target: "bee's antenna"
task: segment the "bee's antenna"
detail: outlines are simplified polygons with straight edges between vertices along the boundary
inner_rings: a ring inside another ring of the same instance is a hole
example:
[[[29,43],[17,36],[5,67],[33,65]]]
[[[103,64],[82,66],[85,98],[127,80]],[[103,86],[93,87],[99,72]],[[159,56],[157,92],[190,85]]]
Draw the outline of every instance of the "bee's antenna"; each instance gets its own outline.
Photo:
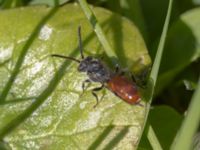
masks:
[[[81,26],[79,26],[78,29],[78,33],[79,47],[82,60],[83,58],[84,60],[83,49],[82,44],[81,31]]]
[[[80,60],[75,59],[75,58],[62,55],[54,54],[50,55],[53,57],[57,57],[67,59],[72,60],[78,63],[80,63]]]

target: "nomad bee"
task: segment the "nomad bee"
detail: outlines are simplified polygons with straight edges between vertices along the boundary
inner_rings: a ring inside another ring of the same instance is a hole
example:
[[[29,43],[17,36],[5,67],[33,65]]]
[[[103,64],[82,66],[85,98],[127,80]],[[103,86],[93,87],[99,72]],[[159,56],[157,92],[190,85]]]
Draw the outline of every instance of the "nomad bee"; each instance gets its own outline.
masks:
[[[85,88],[85,84],[87,83],[94,82],[98,82],[102,85],[99,87],[95,87],[97,88],[92,89],[92,93],[95,98],[96,98],[97,102],[94,107],[97,106],[99,100],[97,96],[96,92],[102,90],[100,89],[106,88],[113,92],[115,95],[119,97],[126,102],[130,104],[139,104],[141,97],[137,86],[135,82],[131,82],[124,76],[122,72],[119,72],[119,68],[117,66],[115,72],[110,71],[106,65],[99,59],[95,58],[91,56],[84,57],[83,52],[81,34],[81,28],[79,25],[78,30],[79,48],[81,56],[81,60],[79,60],[75,58],[56,54],[52,54],[51,56],[56,57],[58,57],[71,60],[76,62],[79,63],[78,70],[80,72],[84,72],[88,75],[88,79],[86,79],[82,84],[82,88],[84,92]]]

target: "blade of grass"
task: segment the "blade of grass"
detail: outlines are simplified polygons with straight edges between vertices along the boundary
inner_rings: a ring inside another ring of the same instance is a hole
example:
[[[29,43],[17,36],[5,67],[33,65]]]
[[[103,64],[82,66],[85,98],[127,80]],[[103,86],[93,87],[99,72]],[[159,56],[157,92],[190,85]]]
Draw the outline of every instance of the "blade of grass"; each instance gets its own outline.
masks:
[[[149,142],[154,150],[162,150],[162,148],[160,144],[154,131],[151,125],[148,125],[147,136],[147,137],[149,141]]]
[[[185,118],[180,129],[175,138],[174,142],[172,143],[171,150],[175,150],[179,149],[183,150],[187,150],[191,149],[192,141],[193,141],[193,137],[199,126],[200,120],[200,108],[199,110],[200,102],[200,78],[199,76],[199,80],[197,88],[193,96],[190,104]]]
[[[81,7],[87,18],[91,24],[98,38],[98,39],[104,48],[104,49],[106,53],[109,58],[113,58],[112,60],[114,64],[116,64],[115,60],[117,59],[116,55],[112,49],[112,48],[107,39],[106,38],[106,37],[100,25],[97,20],[96,16],[94,14],[85,0],[78,0],[79,3]]]
[[[162,34],[161,35],[160,41],[158,47],[156,55],[152,68],[149,79],[148,84],[147,86],[152,88],[151,89],[150,94],[148,98],[149,98],[149,105],[146,107],[148,107],[146,115],[147,115],[146,118],[146,122],[147,120],[148,114],[150,109],[150,105],[152,101],[153,96],[154,88],[156,84],[158,73],[160,65],[165,43],[167,32],[170,19],[170,18],[172,7],[173,0],[170,0],[169,2],[168,9],[164,25]]]
[[[166,17],[161,36],[157,51],[155,58],[150,75],[147,87],[151,90],[146,91],[149,92],[148,95],[147,99],[149,100],[147,105],[146,106],[146,113],[144,125],[143,129],[147,123],[147,120],[150,109],[150,107],[153,97],[154,90],[156,83],[158,74],[161,61],[163,52],[166,39],[166,37],[168,29],[170,19],[172,8],[172,6],[173,0],[170,0],[169,3]],[[157,143],[159,141],[156,138],[155,134],[153,130],[148,130],[147,135],[147,137],[149,141],[152,146],[155,144],[150,142],[152,142],[152,139],[156,139]]]
[[[156,84],[157,78],[160,65],[163,52],[166,38],[168,28],[169,24],[170,18],[172,7],[173,0],[170,0],[169,3],[166,17],[163,29],[160,40],[157,51],[153,65],[150,75],[150,78],[153,79],[154,83],[155,86]]]

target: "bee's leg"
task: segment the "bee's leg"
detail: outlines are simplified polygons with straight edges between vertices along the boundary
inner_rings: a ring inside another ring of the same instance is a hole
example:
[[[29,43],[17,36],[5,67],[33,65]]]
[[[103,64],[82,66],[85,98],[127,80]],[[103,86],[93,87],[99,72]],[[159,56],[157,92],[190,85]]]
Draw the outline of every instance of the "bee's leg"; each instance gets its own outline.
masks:
[[[96,99],[96,103],[93,107],[95,108],[98,104],[99,103],[99,99],[96,93],[97,92],[101,90],[105,87],[103,83],[101,86],[96,88],[92,89],[92,93],[93,95]]]
[[[90,83],[92,82],[88,79],[87,78],[84,82],[83,80],[82,87],[82,94],[81,95],[84,93],[85,89],[85,85],[86,83]]]

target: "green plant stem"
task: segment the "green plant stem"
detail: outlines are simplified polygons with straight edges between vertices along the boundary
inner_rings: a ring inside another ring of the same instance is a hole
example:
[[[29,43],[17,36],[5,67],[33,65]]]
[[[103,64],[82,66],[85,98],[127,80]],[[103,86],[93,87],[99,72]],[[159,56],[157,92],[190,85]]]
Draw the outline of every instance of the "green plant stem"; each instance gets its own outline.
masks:
[[[81,7],[87,18],[91,24],[98,38],[98,39],[104,48],[104,49],[106,53],[109,58],[117,58],[116,55],[111,47],[111,46],[106,38],[106,37],[100,25],[97,20],[96,16],[94,14],[85,0],[78,0],[79,3]],[[116,64],[115,60],[117,59],[112,59],[113,63]]]
[[[162,148],[159,142],[153,129],[151,125],[148,125],[147,136],[147,137],[149,141],[149,142],[154,150],[162,150]]]
[[[200,102],[200,78],[199,76],[199,80],[197,88],[193,96],[190,104],[185,118],[179,131],[176,136],[174,141],[171,147],[171,150],[187,150],[191,149],[192,141],[193,141],[193,137],[199,126],[200,120],[200,108],[199,110]]]

